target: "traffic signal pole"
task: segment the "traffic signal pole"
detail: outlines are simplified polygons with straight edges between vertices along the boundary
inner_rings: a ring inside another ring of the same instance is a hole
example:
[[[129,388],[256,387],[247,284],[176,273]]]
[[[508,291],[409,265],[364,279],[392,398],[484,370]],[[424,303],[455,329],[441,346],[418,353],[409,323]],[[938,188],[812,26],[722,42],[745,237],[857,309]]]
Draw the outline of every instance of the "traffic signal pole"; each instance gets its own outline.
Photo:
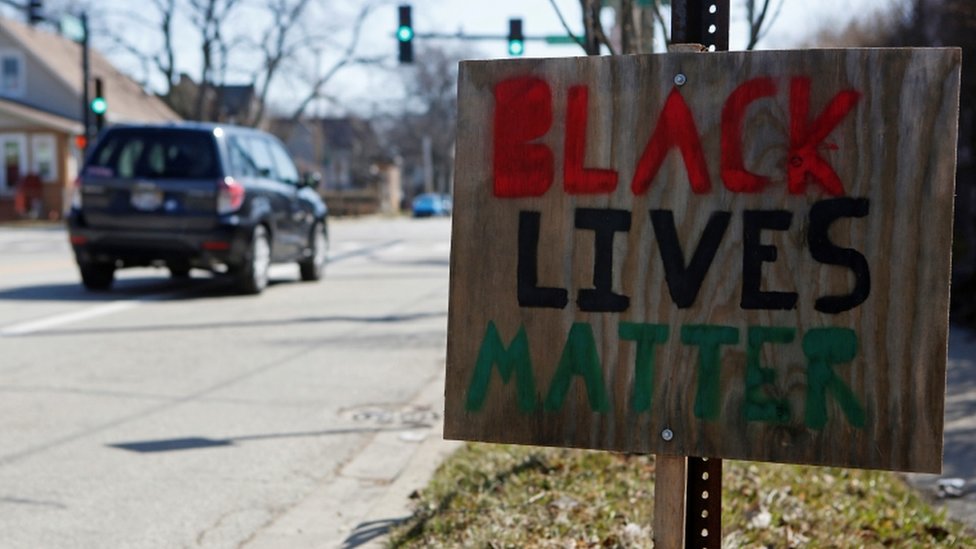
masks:
[[[82,113],[83,135],[85,139],[85,147],[82,155],[86,154],[92,138],[89,98],[90,94],[89,88],[90,72],[89,37],[89,30],[87,12],[82,12],[80,16],[81,25],[83,30],[82,47]]]
[[[398,59],[401,64],[412,63],[414,59],[413,44],[414,39],[439,39],[473,41],[507,41],[507,50],[510,56],[518,57],[523,55],[525,51],[525,42],[530,41],[544,42],[550,45],[581,45],[575,37],[568,35],[547,35],[527,36],[523,34],[523,20],[519,18],[509,18],[509,31],[507,35],[495,34],[466,34],[459,31],[455,33],[429,32],[420,33],[415,31],[412,24],[412,7],[408,4],[398,6],[398,26],[394,35],[398,42]]]

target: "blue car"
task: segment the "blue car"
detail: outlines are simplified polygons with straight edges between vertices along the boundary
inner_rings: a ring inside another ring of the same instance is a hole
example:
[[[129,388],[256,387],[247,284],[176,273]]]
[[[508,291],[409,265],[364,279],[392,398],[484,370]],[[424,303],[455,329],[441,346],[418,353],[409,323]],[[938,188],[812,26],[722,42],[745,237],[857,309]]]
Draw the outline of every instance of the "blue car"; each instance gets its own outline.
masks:
[[[452,200],[449,195],[430,193],[426,193],[417,196],[412,203],[413,217],[447,216],[451,214],[452,206]]]

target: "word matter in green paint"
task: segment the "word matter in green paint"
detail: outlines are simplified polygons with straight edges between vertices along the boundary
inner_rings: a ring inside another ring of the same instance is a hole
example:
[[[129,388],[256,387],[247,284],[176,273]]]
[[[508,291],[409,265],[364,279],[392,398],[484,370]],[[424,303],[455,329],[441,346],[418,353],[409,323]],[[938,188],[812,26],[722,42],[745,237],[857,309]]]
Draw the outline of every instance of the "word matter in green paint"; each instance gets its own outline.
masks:
[[[521,326],[507,347],[494,323],[489,322],[480,347],[466,397],[466,411],[476,413],[483,409],[491,384],[492,372],[497,369],[501,383],[507,386],[514,376],[517,406],[522,413],[559,412],[572,385],[577,380],[584,384],[590,410],[595,413],[609,413],[612,409],[592,328],[588,323],[577,322],[572,325],[544,401],[538,392],[526,330]],[[858,344],[855,331],[844,328],[818,328],[809,330],[803,335],[802,346],[807,365],[807,385],[804,424],[811,429],[822,430],[827,422],[827,397],[831,397],[837,401],[849,424],[862,429],[866,422],[866,412],[854,393],[834,371],[835,366],[851,362],[857,356]],[[788,401],[771,396],[769,389],[776,381],[776,369],[760,365],[761,347],[768,344],[790,344],[796,339],[796,329],[787,327],[752,326],[747,329],[743,414],[747,421],[785,424],[791,422],[792,414]],[[707,421],[718,421],[721,413],[721,387],[722,347],[740,344],[740,330],[734,327],[711,325],[682,325],[680,332],[681,344],[698,347],[697,385],[694,412],[697,418]],[[637,344],[629,408],[635,413],[650,412],[653,404],[656,348],[668,342],[671,334],[668,325],[622,322],[618,326],[619,339]]]

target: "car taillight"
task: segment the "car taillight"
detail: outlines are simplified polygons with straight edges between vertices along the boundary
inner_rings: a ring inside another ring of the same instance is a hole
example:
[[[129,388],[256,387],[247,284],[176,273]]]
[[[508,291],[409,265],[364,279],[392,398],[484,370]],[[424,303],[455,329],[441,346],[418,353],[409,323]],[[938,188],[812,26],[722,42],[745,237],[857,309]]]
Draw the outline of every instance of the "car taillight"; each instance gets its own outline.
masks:
[[[72,209],[80,210],[82,206],[82,192],[81,188],[82,184],[82,180],[80,176],[75,179],[72,187],[71,204]]]
[[[218,182],[217,211],[218,214],[227,214],[232,213],[240,209],[244,201],[245,191],[244,186],[229,176]]]

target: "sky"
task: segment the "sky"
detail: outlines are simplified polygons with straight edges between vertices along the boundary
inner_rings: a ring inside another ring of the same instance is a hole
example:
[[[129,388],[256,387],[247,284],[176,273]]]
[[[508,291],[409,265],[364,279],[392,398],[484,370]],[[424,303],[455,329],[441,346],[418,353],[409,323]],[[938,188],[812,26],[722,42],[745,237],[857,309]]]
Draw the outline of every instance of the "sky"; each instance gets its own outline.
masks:
[[[458,33],[506,36],[509,18],[522,18],[525,36],[565,35],[565,30],[553,5],[557,7],[575,34],[582,35],[579,0],[347,0],[342,2],[313,0],[312,9],[319,10],[321,20],[332,23],[335,27],[321,30],[335,35],[337,43],[344,44],[354,15],[364,3],[377,4],[363,26],[358,54],[381,59],[381,63],[344,69],[329,84],[326,92],[336,100],[315,104],[312,114],[333,115],[355,112],[363,115],[395,109],[404,97],[402,82],[413,68],[396,64],[397,44],[393,34],[397,25],[397,4],[412,5],[414,27],[417,33]],[[840,28],[853,18],[872,16],[878,9],[888,7],[900,0],[783,0],[780,13],[759,45],[759,49],[786,49],[798,47],[820,28]],[[153,12],[138,7],[148,5],[142,0],[46,0],[45,5],[53,10],[60,4],[74,9],[86,3],[95,11],[100,9],[128,15],[109,24],[123,29],[129,42],[145,46],[159,40],[152,26],[134,24],[133,19]],[[463,42],[455,39],[433,40],[417,38],[415,42],[415,56],[422,57],[424,47],[435,45],[450,49],[464,48],[471,58],[507,58],[506,40]],[[177,36],[179,69],[193,76],[199,75],[200,58],[196,36],[189,25],[178,26]],[[272,89],[271,103],[279,112],[289,112],[303,94],[303,84],[293,76],[283,75]],[[744,0],[731,0],[730,50],[744,49],[747,34]],[[582,55],[582,50],[573,44],[552,46],[530,40],[526,42],[525,57],[558,57]],[[141,82],[147,75],[146,69],[123,51],[117,49],[106,51],[115,64]],[[248,25],[254,25],[253,37],[260,34],[262,21],[258,12],[252,10],[233,21],[234,29],[248,34]],[[247,74],[239,70],[230,83],[247,83]],[[328,65],[328,55],[335,55],[339,48],[335,47],[322,55],[321,64]],[[258,61],[244,57],[235,62],[246,64]],[[150,83],[158,92],[161,85],[157,75],[155,84]],[[244,0],[245,4],[258,5],[261,0]],[[96,46],[107,48],[107,41],[96,41]],[[605,10],[612,22],[612,12]],[[775,7],[781,0],[772,0]]]
[[[431,31],[454,31],[460,28],[472,33],[494,33],[503,35],[507,33],[509,18],[519,17],[523,18],[523,30],[526,35],[565,34],[550,0],[491,0],[486,2],[466,0],[413,0],[414,24],[418,32]],[[780,14],[763,45],[766,49],[790,47],[805,36],[817,30],[822,25],[838,25],[860,15],[872,13],[875,9],[891,5],[894,0],[784,0]],[[743,49],[746,40],[745,11],[743,0],[730,0],[731,14],[730,49]],[[578,55],[579,49],[571,46],[549,46],[531,41],[527,46],[526,56],[543,57]],[[581,33],[581,18],[578,0],[553,0],[575,32]],[[485,43],[484,48],[487,57],[503,57],[507,55],[505,42]],[[380,17],[385,18],[390,29],[396,25],[396,9],[392,6],[377,13],[377,25],[381,26]]]
[[[581,13],[578,0],[412,0],[402,0],[412,5],[414,29],[417,33],[434,32],[507,35],[509,18],[522,18],[525,36],[566,35],[553,4],[557,6],[574,32],[581,36]],[[869,17],[879,9],[891,6],[895,0],[784,0],[779,15],[760,44],[760,49],[786,49],[796,47],[822,27],[839,27],[856,17]],[[376,9],[367,24],[369,35],[364,35],[364,51],[389,53],[391,64],[396,58],[396,43],[392,35],[398,21],[396,3]],[[373,71],[369,74],[351,70],[344,80],[355,97],[373,90],[388,88],[390,75]],[[730,36],[730,50],[744,49],[747,36],[743,0],[730,0],[731,13]],[[567,45],[551,46],[541,42],[526,41],[525,57],[558,57],[583,55],[579,46]],[[478,58],[508,58],[505,40],[469,42]],[[457,40],[435,40],[439,45],[448,46],[457,45]],[[414,51],[419,54],[427,41],[417,39]]]

